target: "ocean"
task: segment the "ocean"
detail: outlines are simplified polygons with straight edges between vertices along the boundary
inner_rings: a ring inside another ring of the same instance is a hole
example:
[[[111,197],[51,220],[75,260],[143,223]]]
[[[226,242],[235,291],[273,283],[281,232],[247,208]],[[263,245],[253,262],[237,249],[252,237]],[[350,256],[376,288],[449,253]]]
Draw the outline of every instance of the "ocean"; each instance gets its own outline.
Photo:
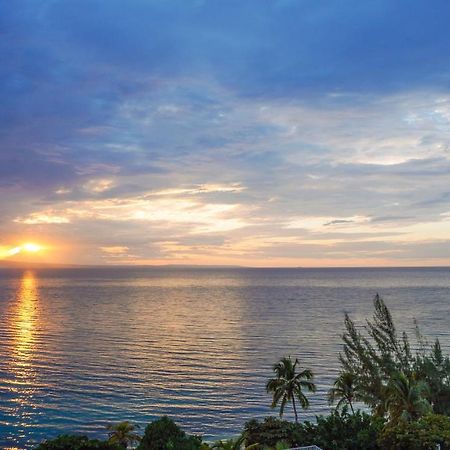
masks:
[[[300,420],[313,419],[315,415],[329,412],[326,393],[339,369],[339,356],[345,311],[360,325],[373,313],[373,296],[378,292],[390,307],[399,330],[414,334],[413,320],[417,319],[424,335],[429,338],[439,337],[446,353],[450,351],[450,268],[322,269],[248,269],[142,268],[98,268],[27,270],[0,269],[0,448],[28,449],[43,439],[63,433],[81,433],[100,438],[106,437],[105,425],[127,419],[143,426],[163,414],[172,417],[188,432],[201,434],[209,440],[237,434],[247,420],[277,414],[270,406],[271,400],[265,389],[266,380],[272,375],[272,365],[285,355],[299,358],[302,367],[313,369],[319,391],[310,395],[311,409],[300,412]]]

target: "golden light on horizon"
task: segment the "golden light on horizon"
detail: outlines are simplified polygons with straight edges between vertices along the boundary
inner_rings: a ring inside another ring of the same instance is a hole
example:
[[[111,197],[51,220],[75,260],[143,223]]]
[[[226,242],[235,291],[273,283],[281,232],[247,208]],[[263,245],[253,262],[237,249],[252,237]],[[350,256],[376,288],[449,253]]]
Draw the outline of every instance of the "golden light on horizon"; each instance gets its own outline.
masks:
[[[8,249],[0,250],[0,258],[6,258],[17,255],[21,253],[25,253],[34,254],[42,251],[46,248],[42,245],[38,244],[34,242],[26,242],[22,244]]]

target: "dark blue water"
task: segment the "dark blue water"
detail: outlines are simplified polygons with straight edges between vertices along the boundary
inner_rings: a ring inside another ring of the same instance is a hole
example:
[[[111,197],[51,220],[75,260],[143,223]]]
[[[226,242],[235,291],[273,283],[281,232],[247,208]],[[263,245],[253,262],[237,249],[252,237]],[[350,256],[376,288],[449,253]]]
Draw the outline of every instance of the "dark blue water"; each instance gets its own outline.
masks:
[[[304,367],[313,369],[319,389],[311,398],[311,409],[303,413],[303,418],[329,411],[324,395],[337,371],[344,310],[360,323],[372,313],[372,297],[379,291],[391,308],[399,329],[413,330],[412,319],[417,318],[426,336],[438,336],[447,353],[450,348],[450,269],[210,269],[110,268],[106,269],[0,270],[0,447],[25,449],[42,439],[66,432],[81,432],[105,438],[105,424],[128,419],[143,425],[163,414],[171,416],[190,431],[214,438],[237,433],[248,419],[269,414],[270,399],[265,392],[265,380],[271,376],[271,365],[284,355],[299,357]]]

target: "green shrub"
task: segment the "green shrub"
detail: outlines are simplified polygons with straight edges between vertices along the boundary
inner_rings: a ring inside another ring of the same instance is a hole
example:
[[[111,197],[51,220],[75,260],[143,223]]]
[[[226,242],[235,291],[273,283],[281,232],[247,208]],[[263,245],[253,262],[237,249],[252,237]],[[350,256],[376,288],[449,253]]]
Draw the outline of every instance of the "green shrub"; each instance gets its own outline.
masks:
[[[151,423],[147,426],[143,437],[137,450],[199,450],[202,444],[200,437],[187,435],[174,421],[165,416]]]
[[[408,422],[404,421],[394,425],[389,425],[384,428],[380,435],[378,440],[379,444],[382,449],[397,450],[435,450],[438,443],[440,446],[441,450],[450,450],[450,417],[441,415],[436,415],[432,414],[413,422]]]
[[[89,439],[85,436],[65,435],[61,435],[54,439],[45,441],[36,447],[35,450],[123,450],[123,447],[103,441]]]
[[[316,423],[308,422],[297,424],[270,417],[261,422],[254,420],[247,422],[244,432],[247,437],[245,441],[247,445],[258,443],[257,449],[276,448],[277,443],[284,442],[292,447],[297,446],[316,445],[328,450],[379,450],[377,439],[384,423],[383,419],[375,419],[368,414],[359,411],[354,414],[349,414],[346,407],[341,412],[335,411],[328,416],[316,416]]]
[[[299,425],[291,422],[273,417],[266,417],[262,423],[254,419],[247,422],[244,428],[245,442],[247,446],[255,444],[259,444],[258,449],[262,449],[266,447],[274,447],[281,441],[288,443],[290,445],[295,445],[295,432]]]
[[[306,422],[300,427],[300,435],[296,438],[300,440],[301,445],[314,445],[331,450],[378,450],[377,437],[383,426],[383,419],[375,419],[369,414],[359,411],[354,414],[349,414],[347,408],[343,408],[342,412],[334,411],[329,416],[316,416],[316,423]]]

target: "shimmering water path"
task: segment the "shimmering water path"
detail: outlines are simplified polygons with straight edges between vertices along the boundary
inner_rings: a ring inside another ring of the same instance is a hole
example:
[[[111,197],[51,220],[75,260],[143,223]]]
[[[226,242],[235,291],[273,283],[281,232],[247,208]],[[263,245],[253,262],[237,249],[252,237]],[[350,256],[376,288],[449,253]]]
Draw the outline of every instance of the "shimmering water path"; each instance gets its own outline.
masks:
[[[105,424],[126,419],[143,425],[163,414],[171,416],[191,432],[201,433],[210,439],[236,433],[248,419],[269,414],[270,400],[264,389],[266,379],[271,375],[271,365],[284,355],[298,356],[304,365],[316,373],[319,391],[312,399],[312,407],[303,417],[329,411],[324,395],[337,371],[344,310],[360,321],[372,313],[372,297],[379,291],[391,308],[400,328],[411,330],[413,317],[419,320],[425,335],[438,336],[447,352],[450,348],[450,269],[180,269],[112,269],[0,270],[0,448],[29,448],[34,442],[65,432],[82,432],[105,438]]]

